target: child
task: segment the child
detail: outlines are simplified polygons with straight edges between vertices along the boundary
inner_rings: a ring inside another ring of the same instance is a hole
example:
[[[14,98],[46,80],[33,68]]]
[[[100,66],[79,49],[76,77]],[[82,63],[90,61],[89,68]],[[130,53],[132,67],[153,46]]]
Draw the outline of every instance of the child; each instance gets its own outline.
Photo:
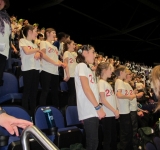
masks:
[[[113,89],[109,83],[107,82],[107,78],[110,78],[112,73],[114,69],[112,65],[106,62],[101,62],[97,67],[96,71],[96,75],[99,76],[100,76],[100,80],[98,81],[98,85],[100,97],[101,101],[103,105],[103,108],[106,114],[106,117],[102,119],[103,131],[104,138],[103,141],[103,149],[106,150],[117,150],[117,138],[116,123],[116,119],[120,118],[119,117],[119,112],[117,109],[117,105],[116,98],[114,94]]]
[[[31,110],[30,114],[33,115],[36,107],[36,99],[39,81],[39,72],[41,68],[40,65],[40,57],[39,48],[37,48],[37,45],[32,42],[32,41],[36,39],[37,35],[37,29],[30,25],[26,25],[21,32],[20,37],[19,45],[21,58],[22,64],[21,68],[23,76],[24,89],[23,92],[22,105],[28,112],[29,108]]]
[[[139,98],[144,95],[143,94],[142,92],[140,93],[137,92],[136,96],[137,97],[133,99],[134,100],[130,101],[130,112],[132,125],[133,135],[133,146],[134,150],[137,150],[138,146],[137,148],[138,145],[136,144],[138,144],[137,137],[136,138],[138,127],[137,112],[137,100],[136,98]],[[130,84],[129,83],[132,79],[132,73],[131,71],[127,69],[126,72],[126,79],[124,81],[126,88],[126,95],[134,95],[134,94],[136,91],[134,93],[134,91]]]
[[[119,117],[120,123],[120,149],[125,150],[129,150],[133,148],[132,143],[132,137],[133,132],[132,131],[132,127],[130,114],[130,110],[129,103],[130,105],[130,100],[132,100],[137,97],[136,96],[135,94],[129,95],[127,94],[128,90],[127,88],[126,90],[125,82],[124,84],[123,80],[126,79],[126,67],[122,65],[119,66],[119,67],[115,69],[115,74],[117,77],[115,84],[115,93],[117,98],[119,111],[120,115],[120,119]]]
[[[76,105],[76,98],[75,83],[74,78],[75,72],[75,68],[77,64],[76,59],[77,56],[76,56],[73,54],[75,47],[74,41],[72,40],[70,40],[65,42],[63,48],[64,48],[63,61],[67,66],[64,70],[65,70],[65,71],[64,81],[66,81],[68,85],[69,92],[68,101],[68,105]]]
[[[86,134],[86,150],[96,150],[98,146],[98,133],[99,119],[101,119],[105,117],[105,113],[99,103],[99,97],[98,90],[94,75],[89,66],[89,64],[93,64],[95,57],[95,51],[92,45],[83,45],[82,48],[78,50],[77,63],[80,63],[76,66],[75,73],[75,83],[77,99],[77,104],[79,120],[83,121]]]
[[[53,28],[49,28],[47,29],[46,29],[44,34],[45,38],[45,41],[41,41],[40,44],[40,49],[43,53],[43,58],[44,58],[45,55],[46,57],[45,61],[44,59],[41,60],[42,71],[40,77],[41,84],[42,88],[42,92],[40,98],[40,105],[46,105],[46,100],[50,89],[51,87],[51,95],[52,93],[51,99],[52,105],[56,106],[57,108],[59,105],[58,93],[59,83],[59,79],[58,66],[63,66],[64,64],[60,61],[58,59],[58,52],[57,47],[55,47],[52,43],[53,39],[55,38],[56,34],[55,30]],[[54,63],[50,63],[49,61],[50,60]]]

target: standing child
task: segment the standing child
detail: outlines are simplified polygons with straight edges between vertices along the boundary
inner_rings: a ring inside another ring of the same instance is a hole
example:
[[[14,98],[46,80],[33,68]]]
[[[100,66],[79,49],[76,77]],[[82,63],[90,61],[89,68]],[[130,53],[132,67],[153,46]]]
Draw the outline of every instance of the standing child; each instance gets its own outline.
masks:
[[[132,131],[132,126],[130,114],[130,100],[133,100],[136,96],[135,94],[129,95],[127,94],[128,90],[125,85],[124,81],[122,80],[126,79],[126,67],[122,65],[119,65],[115,70],[115,74],[117,77],[115,84],[115,93],[117,97],[118,105],[120,116],[119,121],[120,119],[120,149],[125,150],[129,150],[133,148],[132,141],[133,132]]]
[[[77,63],[80,63],[76,66],[75,73],[75,83],[77,99],[77,104],[79,120],[83,121],[86,134],[86,150],[96,150],[98,146],[98,133],[99,119],[101,119],[105,117],[105,113],[99,103],[99,95],[96,81],[92,71],[91,70],[89,66],[89,64],[93,64],[95,57],[95,51],[93,46],[89,45],[85,45],[80,49],[78,50]]]
[[[120,118],[119,117],[119,112],[117,108],[117,104],[115,95],[113,89],[109,83],[107,82],[107,78],[110,78],[112,73],[114,69],[112,65],[106,62],[101,62],[97,67],[96,71],[96,75],[100,77],[100,80],[98,81],[98,85],[100,97],[101,101],[103,105],[103,108],[106,114],[106,117],[102,119],[103,131],[104,138],[103,141],[103,149],[106,150],[117,150],[117,138],[116,123],[116,119]]]
[[[58,60],[58,51],[57,47],[55,47],[52,43],[53,39],[55,38],[56,34],[55,30],[53,28],[50,28],[46,29],[44,35],[45,37],[45,41],[41,41],[40,44],[40,49],[43,53],[43,59],[41,60],[42,70],[40,78],[40,80],[42,88],[42,92],[40,98],[40,105],[46,105],[46,100],[50,89],[51,87],[51,99],[52,105],[56,106],[57,108],[59,105],[58,93],[59,83],[59,79],[58,66],[63,66],[63,64],[62,62]],[[44,58],[45,55],[45,60]]]
[[[40,57],[39,48],[37,48],[37,45],[32,42],[32,41],[36,39],[37,35],[37,29],[30,25],[26,25],[21,32],[19,44],[21,58],[22,64],[21,68],[23,76],[24,89],[23,91],[22,106],[28,111],[30,108],[30,114],[33,115],[36,107],[36,99],[38,88],[39,80],[40,62]]]
[[[75,44],[73,40],[70,40],[65,42],[63,48],[64,48],[63,61],[67,66],[64,70],[65,70],[64,76],[64,80],[67,82],[69,91],[68,101],[68,105],[76,105],[76,98],[75,83],[74,79],[75,73],[75,67],[77,66],[76,57],[78,56],[74,55],[78,53],[73,54],[75,48]]]
[[[136,96],[137,97],[132,100],[131,102],[130,100],[130,111],[132,126],[133,134],[132,143],[133,141],[133,146],[134,150],[137,150],[138,148],[138,141],[136,136],[137,136],[138,127],[137,112],[137,99],[135,99],[138,98],[139,98],[143,96],[143,93],[141,92],[139,93],[137,93]],[[127,69],[126,72],[126,79],[124,81],[126,88],[126,95],[135,95],[134,93],[135,93],[133,89],[129,83],[132,79],[132,73],[131,71]]]

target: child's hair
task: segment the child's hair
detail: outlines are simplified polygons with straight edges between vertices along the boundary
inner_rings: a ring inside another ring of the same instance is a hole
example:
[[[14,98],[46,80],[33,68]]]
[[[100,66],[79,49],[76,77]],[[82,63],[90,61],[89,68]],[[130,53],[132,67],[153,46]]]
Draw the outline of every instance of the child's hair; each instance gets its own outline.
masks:
[[[34,29],[35,28],[31,25],[26,25],[25,27],[21,29],[20,34],[20,38],[23,38],[28,36],[28,32],[29,30],[33,31]]]
[[[64,53],[64,52],[68,50],[68,44],[70,44],[75,41],[71,40],[68,40],[64,43],[63,48],[63,55]]]
[[[102,62],[98,64],[96,71],[96,76],[101,76],[102,74],[102,72],[105,68],[106,70],[110,67],[113,67],[110,63],[106,62]]]
[[[56,30],[52,28],[47,28],[45,31],[44,36],[44,40],[48,39],[47,38],[47,33],[51,33],[51,32]]]
[[[40,33],[38,33],[37,38],[38,40],[41,36],[42,37],[44,36]]]
[[[126,70],[126,66],[122,65],[121,65],[117,67],[114,72],[117,77],[120,76],[120,71],[122,71]]]
[[[85,57],[82,55],[83,51],[88,51],[93,48],[95,48],[91,45],[83,45],[77,52],[77,58],[76,59],[77,63],[83,63],[81,62],[86,63],[85,61]]]
[[[158,104],[156,110],[156,112],[159,108],[160,110],[160,65],[158,65],[154,67],[151,73],[151,82],[153,86],[154,93],[156,94],[158,100]]]
[[[64,38],[65,37],[66,39],[66,33],[62,32],[60,32],[57,34],[57,38],[59,42],[62,38]]]

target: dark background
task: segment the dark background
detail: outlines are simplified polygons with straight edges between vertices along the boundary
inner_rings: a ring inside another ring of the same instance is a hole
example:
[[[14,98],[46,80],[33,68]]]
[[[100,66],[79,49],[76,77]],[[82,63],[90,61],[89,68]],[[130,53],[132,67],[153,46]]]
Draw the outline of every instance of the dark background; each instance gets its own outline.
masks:
[[[160,42],[160,0],[98,0],[100,1],[92,0],[27,0],[10,0],[11,5],[8,11],[9,15],[15,15],[19,19],[28,19],[31,24],[35,23],[39,23],[39,27],[52,27],[58,32],[67,32],[76,43],[87,44],[92,44],[95,48],[97,52],[104,52],[104,54],[110,57],[115,56],[119,56],[120,60],[123,61],[127,60],[136,62],[140,63],[144,63],[147,65],[153,65],[156,61],[156,63],[160,62],[159,56]]]

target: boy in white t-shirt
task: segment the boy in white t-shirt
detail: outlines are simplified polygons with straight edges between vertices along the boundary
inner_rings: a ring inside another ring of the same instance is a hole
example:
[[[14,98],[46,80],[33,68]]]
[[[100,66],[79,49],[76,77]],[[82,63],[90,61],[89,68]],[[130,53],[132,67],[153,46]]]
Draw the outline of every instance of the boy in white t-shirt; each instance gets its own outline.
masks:
[[[119,117],[120,123],[120,149],[125,150],[129,150],[133,148],[132,141],[132,134],[133,136],[132,127],[130,113],[130,100],[133,100],[136,96],[135,94],[131,95],[128,95],[127,92],[128,92],[124,82],[123,80],[126,79],[126,67],[122,65],[120,65],[114,72],[117,77],[115,84],[115,93],[117,98],[119,111],[120,115],[120,119]]]

